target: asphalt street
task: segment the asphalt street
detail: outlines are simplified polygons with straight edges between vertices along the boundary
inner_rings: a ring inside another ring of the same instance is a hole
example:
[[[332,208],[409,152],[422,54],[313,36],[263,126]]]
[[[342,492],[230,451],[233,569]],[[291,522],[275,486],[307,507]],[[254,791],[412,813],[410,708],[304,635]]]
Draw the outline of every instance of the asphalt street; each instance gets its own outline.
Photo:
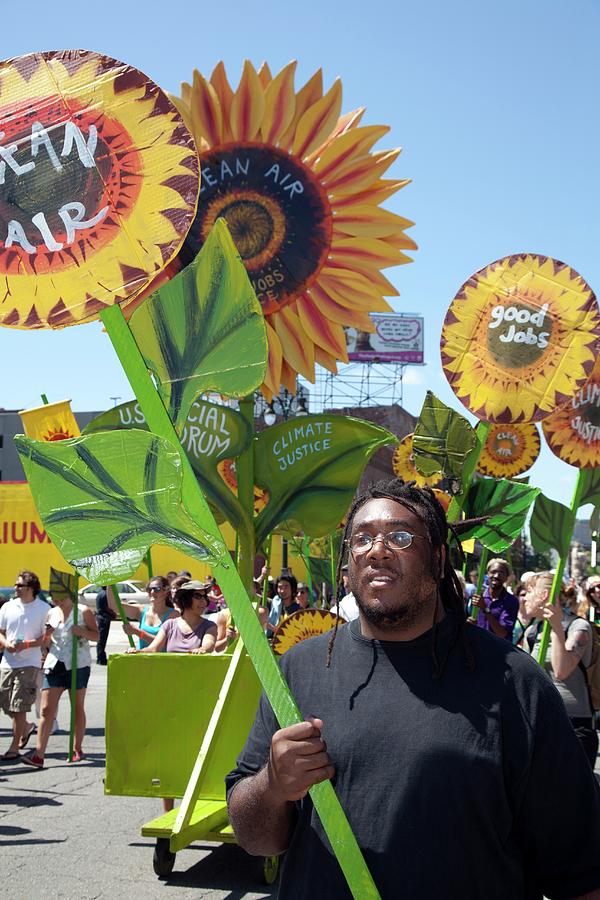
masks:
[[[171,900],[178,898],[262,898],[275,896],[276,891],[263,885],[259,860],[249,856],[237,846],[197,843],[177,854],[174,871],[167,881],[159,881],[152,869],[154,840],[140,836],[141,825],[160,814],[161,808],[155,799],[108,797],[103,792],[105,750],[104,737],[104,711],[106,691],[106,668],[93,665],[86,705],[88,729],[84,747],[86,759],[78,764],[67,764],[69,704],[64,694],[58,716],[60,732],[50,738],[44,770],[35,770],[20,763],[0,763],[0,865],[3,900],[30,900],[34,897],[92,900],[117,897]],[[126,646],[119,623],[112,626],[108,652],[121,652]],[[9,719],[0,712],[0,754],[9,743]]]

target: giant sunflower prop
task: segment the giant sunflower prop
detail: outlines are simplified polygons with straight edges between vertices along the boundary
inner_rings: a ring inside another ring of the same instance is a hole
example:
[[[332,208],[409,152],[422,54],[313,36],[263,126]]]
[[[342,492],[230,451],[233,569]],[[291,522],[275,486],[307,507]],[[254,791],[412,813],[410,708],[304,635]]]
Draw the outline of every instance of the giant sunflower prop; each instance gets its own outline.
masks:
[[[337,360],[348,362],[344,326],[373,331],[369,313],[391,309],[383,297],[397,295],[397,291],[380,270],[411,261],[404,251],[417,249],[413,240],[404,233],[413,222],[380,208],[380,204],[409,182],[382,178],[401,150],[371,152],[374,145],[389,130],[387,126],[360,126],[364,108],[341,116],[342,89],[339,80],[324,94],[321,69],[296,93],[294,85],[295,61],[273,77],[265,64],[258,72],[246,61],[237,90],[231,88],[223,64],[219,63],[208,80],[195,71],[192,85],[182,84],[182,98],[174,100],[196,139],[201,161],[202,181],[198,214],[188,237],[186,262],[196,254],[219,215],[225,218],[263,308],[269,340],[269,365],[263,389],[267,397],[278,392],[281,384],[294,393],[297,373],[313,382],[315,362],[335,373]]]
[[[284,619],[275,632],[272,645],[273,651],[276,655],[282,655],[302,640],[328,632],[335,626],[336,616],[329,611],[321,609],[305,609],[297,612]]]
[[[85,50],[33,54],[0,63],[0,325],[24,328],[60,327],[97,317],[101,309],[135,295],[157,276],[178,252],[195,214],[199,185],[198,161],[193,141],[174,106],[158,87],[138,70],[105,56]]]
[[[498,478],[513,478],[527,471],[537,459],[540,451],[540,438],[536,425],[532,423],[520,424],[492,425],[482,450],[477,465],[478,471],[482,474]]]
[[[553,453],[565,462],[580,468],[596,467],[600,465],[600,357],[589,379],[570,401],[545,419],[542,425],[546,440]]]
[[[417,469],[414,462],[413,449],[413,435],[411,432],[401,440],[396,448],[392,458],[392,467],[395,475],[407,482],[414,481],[418,487],[431,486],[439,485],[441,478],[441,474],[437,474],[432,476],[424,476]]]
[[[600,347],[600,318],[596,299],[590,287],[576,271],[557,260],[532,254],[519,254],[496,261],[473,275],[463,286],[451,304],[443,326],[441,345],[443,367],[449,382],[461,402],[482,420],[499,423],[536,421],[542,419],[573,396],[589,376]]]

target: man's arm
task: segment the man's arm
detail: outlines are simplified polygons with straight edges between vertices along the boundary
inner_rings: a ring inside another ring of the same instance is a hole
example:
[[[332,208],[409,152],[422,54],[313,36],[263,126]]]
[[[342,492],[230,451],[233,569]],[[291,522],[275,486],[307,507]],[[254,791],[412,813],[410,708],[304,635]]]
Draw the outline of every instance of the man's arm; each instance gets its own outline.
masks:
[[[277,855],[286,850],[291,840],[297,815],[295,803],[306,795],[311,786],[333,777],[334,770],[321,737],[322,721],[318,719],[312,719],[275,732],[272,740],[268,762],[256,775],[242,778],[236,782],[228,797],[229,817],[239,844],[251,855]]]

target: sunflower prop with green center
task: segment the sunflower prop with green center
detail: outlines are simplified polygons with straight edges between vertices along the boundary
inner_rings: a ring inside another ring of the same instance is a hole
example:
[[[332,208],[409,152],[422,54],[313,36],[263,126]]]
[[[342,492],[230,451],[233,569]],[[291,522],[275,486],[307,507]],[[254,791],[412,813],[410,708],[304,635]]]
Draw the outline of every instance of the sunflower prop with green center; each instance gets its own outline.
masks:
[[[199,167],[193,140],[172,103],[158,86],[136,69],[101,54],[80,50],[32,54],[0,63],[0,270],[4,287],[0,300],[0,325],[22,328],[57,328],[96,318],[102,309],[135,296],[157,277],[179,250],[195,215],[199,188]]]
[[[409,182],[383,177],[401,150],[373,151],[374,144],[390,130],[387,126],[361,126],[364,108],[341,115],[342,89],[339,79],[324,93],[321,69],[298,91],[294,88],[295,61],[273,76],[265,63],[258,72],[247,60],[237,90],[231,89],[223,63],[219,63],[208,80],[195,71],[192,85],[183,83],[181,98],[173,98],[196,140],[200,154],[202,181],[198,212],[182,253],[185,264],[196,254],[219,216],[225,218],[263,309],[269,346],[269,363],[262,390],[269,399],[282,385],[295,394],[296,373],[313,382],[315,362],[336,373],[338,361],[348,362],[344,327],[374,331],[368,313],[391,310],[385,298],[399,293],[380,270],[412,261],[406,252],[417,248],[405,231],[414,223],[380,207],[382,203]]]

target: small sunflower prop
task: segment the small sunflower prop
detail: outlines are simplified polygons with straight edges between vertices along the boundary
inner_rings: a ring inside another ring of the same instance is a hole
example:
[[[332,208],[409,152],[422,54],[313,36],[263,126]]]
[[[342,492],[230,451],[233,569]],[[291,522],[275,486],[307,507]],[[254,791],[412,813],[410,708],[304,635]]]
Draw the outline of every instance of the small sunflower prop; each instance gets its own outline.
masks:
[[[238,485],[235,464],[235,460],[231,459],[225,459],[217,464],[217,471],[232,492],[237,496]],[[269,498],[269,492],[254,485],[254,512],[257,516],[265,507]]]
[[[219,63],[208,80],[195,71],[192,85],[183,83],[181,98],[173,98],[195,138],[200,154],[202,181],[198,211],[183,253],[186,264],[198,252],[219,215],[225,218],[264,311],[269,341],[269,367],[262,390],[268,398],[279,392],[281,383],[294,394],[297,373],[314,382],[315,362],[336,373],[338,361],[348,362],[344,327],[373,332],[369,312],[391,310],[384,297],[399,293],[380,270],[411,261],[404,251],[417,249],[415,242],[404,233],[413,223],[379,206],[409,181],[382,178],[401,150],[372,152],[373,145],[390,130],[387,126],[360,126],[364,108],[341,116],[342,90],[339,80],[324,94],[321,69],[297,92],[294,87],[295,61],[273,77],[265,63],[258,72],[247,60],[237,90],[231,89],[223,63]]]
[[[483,421],[498,423],[539,421],[571,398],[589,377],[600,348],[600,319],[596,297],[582,277],[572,268],[552,258],[531,254],[520,254],[498,260],[476,273],[463,285],[450,306],[442,329],[441,354],[445,375],[460,401]]]
[[[275,655],[282,655],[298,643],[308,638],[328,632],[335,626],[336,616],[329,611],[320,609],[306,609],[297,612],[286,618],[275,631],[272,646]]]
[[[546,418],[542,424],[545,438],[552,452],[563,461],[580,468],[588,468],[600,466],[600,359],[598,359],[590,378],[568,403]]]
[[[513,478],[527,471],[537,459],[540,451],[540,437],[535,424],[531,423],[521,424],[492,425],[478,461],[477,468],[481,474],[497,478]]]
[[[57,328],[96,318],[102,309],[136,295],[155,278],[178,252],[195,215],[199,186],[198,160],[193,141],[175,107],[158,87],[139,71],[109,57],[81,50],[32,54],[0,63],[0,274],[4,290],[0,293],[0,325],[24,328]]]
[[[414,481],[419,487],[439,485],[441,479],[441,475],[425,476],[418,471],[414,463],[413,448],[413,435],[411,432],[401,440],[396,448],[392,458],[392,465],[394,474],[405,481]]]

